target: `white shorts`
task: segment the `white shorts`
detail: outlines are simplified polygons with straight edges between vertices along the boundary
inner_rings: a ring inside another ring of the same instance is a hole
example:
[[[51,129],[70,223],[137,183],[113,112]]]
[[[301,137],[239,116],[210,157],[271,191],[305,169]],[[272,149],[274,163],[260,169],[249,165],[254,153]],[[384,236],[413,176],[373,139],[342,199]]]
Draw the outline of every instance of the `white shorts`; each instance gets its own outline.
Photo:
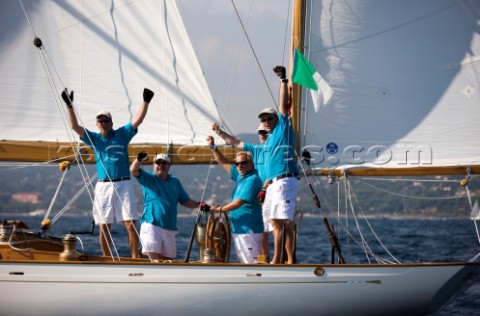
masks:
[[[273,227],[270,221],[270,201],[266,201],[268,200],[266,198],[262,206],[262,213],[264,228],[264,232],[271,232],[273,231]],[[268,188],[267,191],[268,193]]]
[[[121,222],[138,219],[137,205],[136,202],[134,188],[131,180],[123,180],[125,181],[111,182],[97,182],[95,189],[95,196],[93,206],[93,215],[94,219],[97,224],[110,224],[116,222]]]
[[[140,231],[140,242],[142,246],[142,255],[148,255],[148,253],[156,253],[161,255],[165,258],[176,258],[176,231],[168,230],[162,228],[148,223],[142,223]]]
[[[265,207],[269,208],[270,219],[282,219],[293,220],[294,215],[296,206],[296,199],[298,188],[298,180],[294,177],[287,177],[276,181],[269,185],[266,195],[264,206]]]
[[[263,233],[236,234],[232,233],[232,238],[235,244],[236,254],[238,258],[241,263],[254,263],[258,261],[258,256],[262,243],[263,237]]]

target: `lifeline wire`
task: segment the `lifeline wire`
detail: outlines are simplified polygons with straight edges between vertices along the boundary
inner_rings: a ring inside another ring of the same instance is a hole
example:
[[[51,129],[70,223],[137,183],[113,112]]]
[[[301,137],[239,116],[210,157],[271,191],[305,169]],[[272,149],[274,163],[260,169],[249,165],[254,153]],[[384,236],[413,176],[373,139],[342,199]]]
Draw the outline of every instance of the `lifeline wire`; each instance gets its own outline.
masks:
[[[275,106],[278,111],[278,106],[274,96],[271,90],[267,80],[264,72],[261,66],[255,51],[247,33],[243,23],[237,9],[233,0],[231,0],[231,2],[239,22],[241,26],[245,36],[253,54],[261,73],[265,83],[267,87]]]

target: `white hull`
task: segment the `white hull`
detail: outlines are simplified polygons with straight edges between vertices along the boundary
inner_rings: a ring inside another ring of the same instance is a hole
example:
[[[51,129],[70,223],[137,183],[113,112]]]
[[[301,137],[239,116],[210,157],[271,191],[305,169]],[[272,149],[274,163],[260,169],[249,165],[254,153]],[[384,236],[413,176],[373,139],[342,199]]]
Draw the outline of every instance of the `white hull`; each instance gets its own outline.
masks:
[[[480,274],[480,264],[357,265],[273,265],[207,264],[185,263],[173,264],[76,263],[15,263],[1,262],[0,267],[0,280],[3,288],[1,297],[2,315],[160,315],[319,315],[425,315],[435,312],[471,285]],[[313,272],[318,268],[323,269],[324,275],[318,276]]]

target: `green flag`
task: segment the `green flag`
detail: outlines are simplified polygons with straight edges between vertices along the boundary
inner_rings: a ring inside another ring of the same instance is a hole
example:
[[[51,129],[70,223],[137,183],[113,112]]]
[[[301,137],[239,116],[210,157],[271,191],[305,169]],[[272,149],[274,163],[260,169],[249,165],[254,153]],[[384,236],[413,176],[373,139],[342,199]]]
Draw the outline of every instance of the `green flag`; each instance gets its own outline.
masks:
[[[292,80],[295,83],[316,91],[318,90],[318,86],[313,77],[316,72],[317,72],[311,63],[305,58],[301,52],[295,49],[294,62],[294,67],[293,71]]]
[[[333,95],[334,91],[326,81],[322,77],[314,67],[303,55],[299,50],[295,50],[294,61],[294,65],[292,77],[292,81],[295,83],[303,86],[310,89],[315,110],[316,112],[329,101]]]

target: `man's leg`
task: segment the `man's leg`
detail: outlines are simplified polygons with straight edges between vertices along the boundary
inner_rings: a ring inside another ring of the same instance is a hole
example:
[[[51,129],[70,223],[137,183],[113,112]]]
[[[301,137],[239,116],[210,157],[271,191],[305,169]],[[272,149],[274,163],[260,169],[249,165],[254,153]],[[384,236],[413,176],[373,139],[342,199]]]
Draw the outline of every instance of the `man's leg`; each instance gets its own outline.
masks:
[[[112,244],[110,236],[110,230],[111,224],[100,224],[99,242],[100,244],[103,256],[111,256],[111,250]]]
[[[125,226],[128,234],[129,240],[129,247],[131,251],[132,257],[133,258],[139,258],[139,238],[137,233],[136,226],[137,221],[136,220],[132,220],[130,221],[125,221]]]
[[[293,264],[294,262],[294,222],[290,222],[286,224],[286,232],[285,247],[287,255],[287,263],[289,264]]]
[[[274,242],[274,254],[273,256],[272,263],[282,263],[283,249],[283,230],[284,220],[274,219],[272,219]]]

